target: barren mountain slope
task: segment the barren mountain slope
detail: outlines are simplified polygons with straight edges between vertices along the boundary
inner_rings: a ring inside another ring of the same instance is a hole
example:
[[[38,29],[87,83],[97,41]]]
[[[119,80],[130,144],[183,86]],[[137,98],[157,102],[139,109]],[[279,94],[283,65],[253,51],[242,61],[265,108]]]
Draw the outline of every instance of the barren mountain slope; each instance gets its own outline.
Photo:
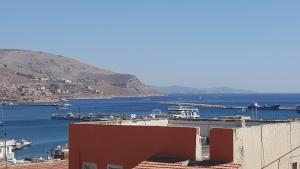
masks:
[[[145,96],[160,95],[160,94],[141,82],[136,76],[127,74],[120,74],[85,64],[73,59],[58,55],[42,52],[14,49],[0,49],[0,99],[5,100],[30,101],[46,101],[64,97],[65,98],[99,98],[116,97]]]

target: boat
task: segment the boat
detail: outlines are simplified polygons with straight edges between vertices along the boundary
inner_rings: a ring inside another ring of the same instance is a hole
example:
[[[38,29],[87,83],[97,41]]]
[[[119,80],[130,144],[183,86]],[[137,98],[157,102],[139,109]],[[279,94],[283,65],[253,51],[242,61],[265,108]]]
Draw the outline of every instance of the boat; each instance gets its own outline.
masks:
[[[248,105],[247,108],[249,110],[256,110],[254,109],[261,110],[279,110],[280,106],[280,104],[275,104],[267,105],[269,104],[259,105],[256,101],[255,103]]]
[[[80,120],[81,119],[81,115],[79,115],[71,113],[67,113],[67,115],[65,117],[66,120]]]
[[[57,103],[56,105],[55,103],[56,109],[68,109],[66,108],[72,105],[68,103],[67,103]]]
[[[90,113],[87,115],[82,116],[80,120],[83,121],[98,121],[97,115],[96,117],[93,113]]]
[[[52,120],[76,120],[74,121],[79,120],[83,120],[81,119],[85,116],[79,114],[69,113],[65,114],[67,115],[52,114],[51,117]]]
[[[175,118],[188,118],[195,119],[200,118],[199,111],[199,109],[191,106],[170,106],[172,107],[168,107],[168,114],[172,115]]]
[[[200,110],[192,106],[171,106],[169,107],[168,108],[168,113],[163,113],[159,110],[158,109],[154,109],[152,114],[149,115],[153,118],[174,118],[179,119],[177,118],[188,119],[196,119],[200,118],[199,111]]]
[[[22,147],[30,147],[32,144],[33,143],[24,139],[21,139],[20,143],[24,146]]]
[[[24,139],[19,140],[21,141],[15,141],[15,143],[13,149],[15,150],[19,150],[23,149],[27,147],[30,147],[32,144],[33,143],[29,141]]]
[[[61,160],[68,159],[69,153],[69,148],[67,144],[65,147],[58,146],[54,149],[51,149],[51,156],[55,159],[59,159]]]
[[[65,120],[65,116],[64,116],[57,114],[52,114],[51,117],[52,120]]]
[[[151,114],[149,114],[150,117],[155,118],[159,116],[163,115],[163,114],[161,110],[162,109],[153,109]]]
[[[5,101],[1,103],[1,105],[6,106],[11,106],[15,104],[13,102],[9,102]]]
[[[300,105],[296,106],[296,110],[299,114],[300,112]]]

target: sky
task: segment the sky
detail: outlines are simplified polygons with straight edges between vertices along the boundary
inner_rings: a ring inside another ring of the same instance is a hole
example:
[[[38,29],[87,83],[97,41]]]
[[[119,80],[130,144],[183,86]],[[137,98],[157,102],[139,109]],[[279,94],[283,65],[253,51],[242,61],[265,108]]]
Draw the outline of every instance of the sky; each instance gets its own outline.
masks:
[[[243,0],[185,0],[111,0],[107,1],[95,0],[83,1],[69,0],[28,0],[24,1],[16,0],[2,0],[0,6],[0,48],[7,48],[24,49],[49,52],[74,58],[86,63],[117,72],[134,74],[147,84],[159,86],[180,85],[201,88],[224,86],[261,92],[300,92],[300,1],[294,0],[253,0],[249,1]]]

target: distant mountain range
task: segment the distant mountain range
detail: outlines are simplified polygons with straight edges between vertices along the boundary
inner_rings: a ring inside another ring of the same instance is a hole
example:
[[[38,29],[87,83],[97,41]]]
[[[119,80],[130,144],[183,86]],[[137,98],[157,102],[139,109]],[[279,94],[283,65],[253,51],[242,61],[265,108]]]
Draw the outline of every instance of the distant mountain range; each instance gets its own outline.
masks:
[[[161,95],[161,94],[142,82],[134,75],[117,73],[82,63],[79,61],[64,56],[42,52],[17,49],[0,49],[0,101],[10,100],[15,101],[26,101],[30,102],[35,101],[50,101],[54,99],[65,98],[101,98],[120,97],[143,96],[152,96]]]
[[[256,93],[253,91],[240,89],[236,89],[228,87],[217,87],[200,89],[196,88],[189,87],[183,86],[170,86],[162,87],[154,86],[153,88],[158,91],[165,94],[230,94],[249,93]]]

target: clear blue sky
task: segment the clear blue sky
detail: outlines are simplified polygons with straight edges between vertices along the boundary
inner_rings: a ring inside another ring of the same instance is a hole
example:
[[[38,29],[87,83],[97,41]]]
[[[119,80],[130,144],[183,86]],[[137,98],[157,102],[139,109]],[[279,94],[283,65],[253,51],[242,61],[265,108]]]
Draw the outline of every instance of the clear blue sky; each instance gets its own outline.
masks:
[[[166,0],[107,1],[93,0],[86,1],[38,0],[2,0],[0,7],[0,48],[17,48],[44,51],[69,56],[90,64],[118,72],[135,74],[145,82],[152,85],[183,85],[201,88],[220,86],[227,86],[264,92],[300,92],[300,1],[278,0],[206,0],[190,0],[186,1]]]

